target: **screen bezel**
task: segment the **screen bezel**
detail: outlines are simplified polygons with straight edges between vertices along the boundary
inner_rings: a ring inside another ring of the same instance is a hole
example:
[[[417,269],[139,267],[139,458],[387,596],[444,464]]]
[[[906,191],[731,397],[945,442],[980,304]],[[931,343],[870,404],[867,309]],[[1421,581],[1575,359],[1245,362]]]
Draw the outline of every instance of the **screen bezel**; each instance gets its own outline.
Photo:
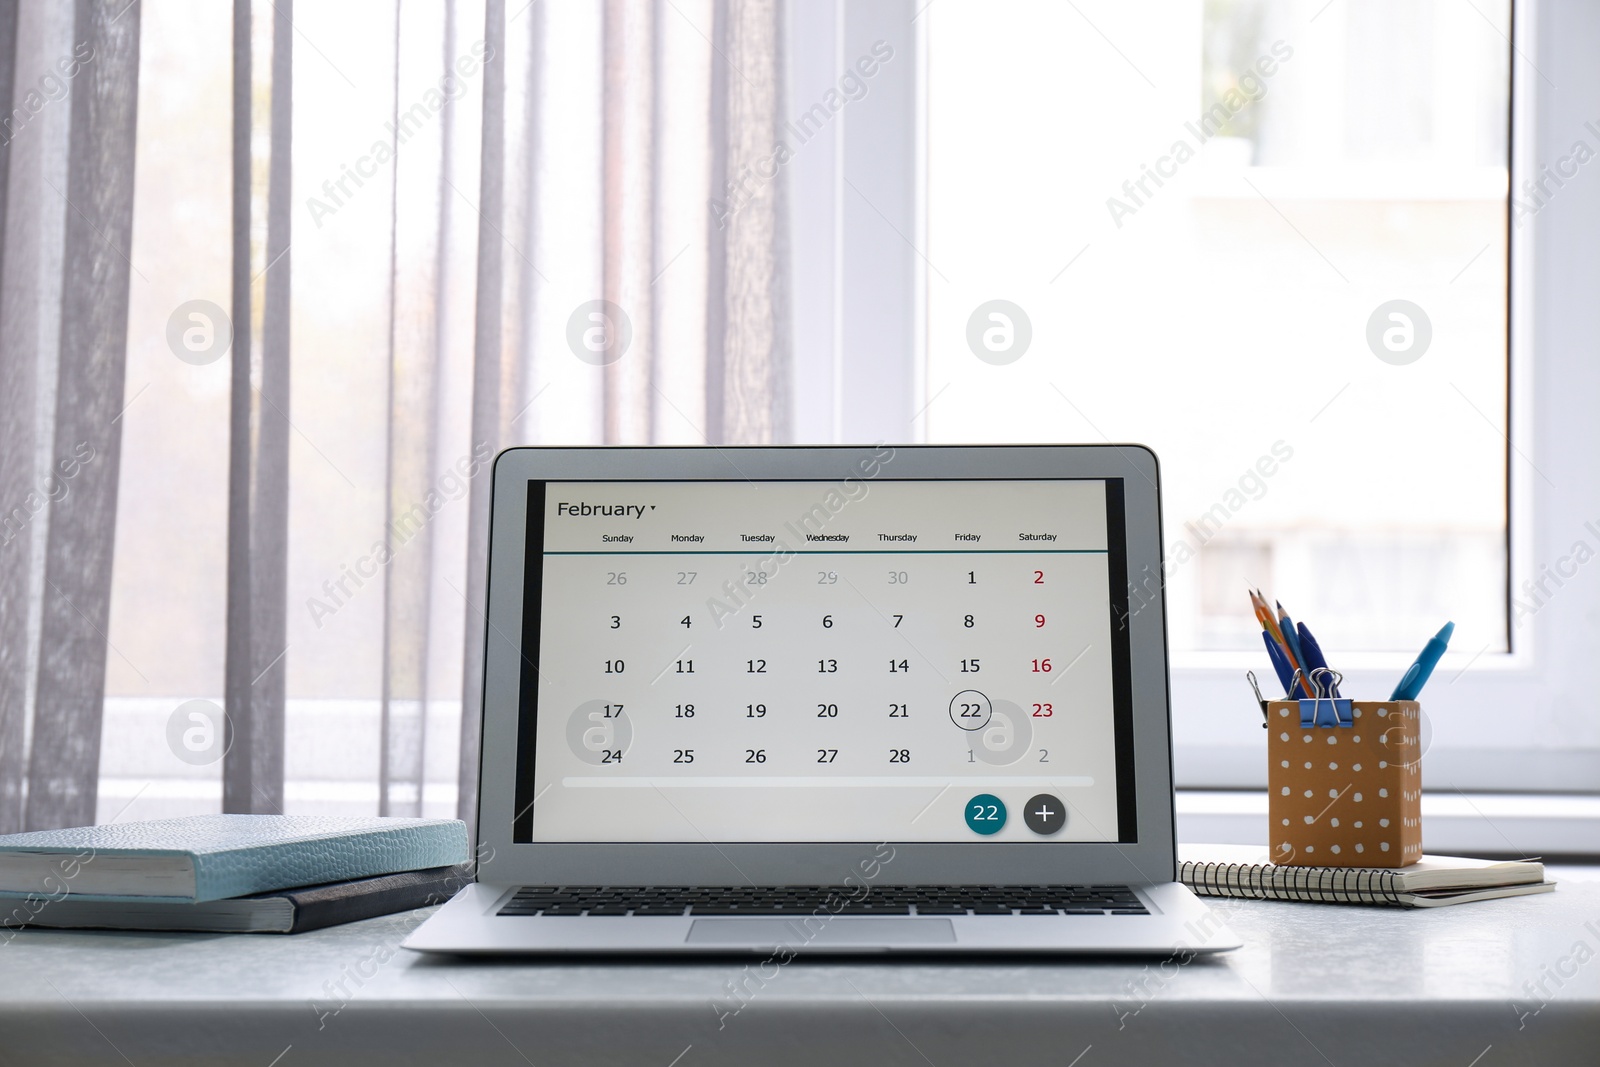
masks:
[[[1158,461],[1151,450],[1139,445],[962,446],[687,448],[517,448],[500,453],[494,464],[479,812],[480,880],[497,884],[842,884],[868,870],[882,884],[1105,882],[1151,883],[1172,880],[1175,872],[1169,697],[1161,552]],[[529,481],[866,480],[866,470],[887,480],[1120,479],[1123,485],[1127,573],[1138,593],[1128,614],[1136,840],[1121,842],[893,842],[892,860],[885,861],[881,842],[791,843],[617,843],[517,843],[514,839]]]

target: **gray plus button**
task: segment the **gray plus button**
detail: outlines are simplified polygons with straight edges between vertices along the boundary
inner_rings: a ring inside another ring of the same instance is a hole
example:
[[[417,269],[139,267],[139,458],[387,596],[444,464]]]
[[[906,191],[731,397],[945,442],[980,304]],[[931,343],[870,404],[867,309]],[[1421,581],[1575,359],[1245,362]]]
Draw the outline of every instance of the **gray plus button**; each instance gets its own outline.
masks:
[[[1055,834],[1064,826],[1066,818],[1065,807],[1060,799],[1050,794],[1040,794],[1031,798],[1023,808],[1024,821],[1030,830],[1037,834],[1046,836]]]

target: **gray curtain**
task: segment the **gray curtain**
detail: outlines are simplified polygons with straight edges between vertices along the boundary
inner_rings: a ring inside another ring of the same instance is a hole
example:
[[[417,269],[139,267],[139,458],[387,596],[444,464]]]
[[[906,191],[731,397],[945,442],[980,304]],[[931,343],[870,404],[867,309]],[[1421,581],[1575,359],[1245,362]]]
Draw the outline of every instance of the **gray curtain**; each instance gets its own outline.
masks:
[[[8,511],[0,520],[0,674],[0,832],[15,832],[24,826],[26,738],[29,715],[31,538],[26,537],[28,514],[17,515],[14,503],[31,491],[28,475],[32,468],[35,378],[34,354],[17,313],[23,306],[33,310],[38,303],[31,289],[37,267],[24,259],[23,244],[10,222],[11,206],[15,201],[11,166],[13,134],[8,129],[0,138],[0,377],[10,384],[0,392],[0,506]],[[18,64],[19,0],[0,0],[0,114],[10,115]]]
[[[229,461],[227,631],[224,676],[227,749],[223,758],[223,812],[278,813],[283,809],[286,688],[290,398],[290,328],[293,21],[293,0],[270,0],[273,11],[265,264],[253,274],[249,203],[252,195],[251,101],[254,90],[250,27],[252,0],[236,0],[234,7],[233,317],[236,324],[232,361]],[[255,357],[253,290],[257,281],[265,282],[258,361]]]
[[[658,374],[656,282],[682,251],[663,247],[657,239],[663,212],[680,208],[661,199],[660,90],[663,21],[686,16],[667,0],[605,0],[602,45],[601,297],[627,314],[632,332],[626,355],[603,367],[603,441],[608,444],[648,444],[661,439]],[[705,273],[699,289],[706,303],[705,356],[706,421],[697,431],[705,444],[782,442],[790,435],[786,211],[781,173],[721,223],[707,211]],[[502,398],[520,395],[520,379],[541,358],[563,358],[563,354],[531,353],[506,334],[508,323],[525,321],[508,302],[508,291],[538,300],[530,275],[539,273],[510,235],[525,234],[525,204],[539,200],[532,163],[541,149],[537,131],[508,122],[504,74],[485,82],[472,438],[505,447],[527,428],[508,425]],[[711,181],[700,208],[723,192],[726,180],[766,162],[783,136],[783,0],[712,0],[707,132],[703,146]],[[486,559],[490,482],[482,478],[472,488],[458,804],[459,816],[470,821],[475,813],[484,641],[514,641],[514,635],[485,633]],[[503,52],[508,42],[503,3],[489,0],[485,36]],[[544,4],[527,9],[534,64],[543,54]],[[507,138],[527,137],[528,152],[507,155]],[[517,288],[507,274],[513,270],[524,284]]]
[[[592,441],[630,445],[691,439],[705,443],[783,441],[789,432],[785,209],[780,175],[719,224],[710,209],[727,180],[770,154],[783,117],[783,0],[606,0],[594,11],[484,0],[481,74],[482,116],[453,97],[396,157],[390,188],[388,369],[382,506],[385,532],[377,801],[382,814],[421,814],[426,784],[456,778],[458,812],[469,820],[476,806],[490,477],[468,477],[465,561],[415,507],[451,475],[446,455],[463,438],[477,458],[519,443],[565,443],[542,425],[535,401],[552,376],[582,374],[596,389]],[[40,110],[20,133],[0,126],[0,441],[0,832],[95,821],[107,655],[118,655],[108,632],[130,284],[140,5],[122,0],[78,0],[72,5],[0,0],[0,117],[57,57],[92,47],[64,106]],[[293,0],[232,0],[232,149],[226,613],[222,677],[226,725],[221,807],[234,813],[284,810],[286,756],[319,740],[294,734],[291,690],[289,627],[292,228],[294,15]],[[574,47],[554,23],[602,15],[592,67],[601,120],[597,247],[543,248],[539,223],[570,209],[540,176],[574,157],[545,121],[566,103],[547,65]],[[394,0],[394,121],[479,43],[475,5]],[[593,286],[580,295],[624,307],[633,331],[627,359],[583,369],[556,338],[573,307],[553,282],[580,276],[571,259],[594,263]],[[438,675],[462,655],[462,708],[453,776],[443,756],[452,738],[429,725],[449,701]],[[470,368],[470,400],[447,406],[449,376]],[[301,356],[295,375],[314,389],[319,366]]]
[[[36,84],[37,73],[80,47],[94,57],[75,71],[68,109],[42,107],[24,126],[8,111],[4,242],[0,251],[5,337],[0,343],[0,380],[7,382],[0,422],[0,499],[9,536],[0,569],[0,830],[90,823],[95,817],[115,525],[128,306],[141,5],[78,0],[74,5],[19,9],[9,2],[0,18],[9,53],[1,63],[9,87]]]

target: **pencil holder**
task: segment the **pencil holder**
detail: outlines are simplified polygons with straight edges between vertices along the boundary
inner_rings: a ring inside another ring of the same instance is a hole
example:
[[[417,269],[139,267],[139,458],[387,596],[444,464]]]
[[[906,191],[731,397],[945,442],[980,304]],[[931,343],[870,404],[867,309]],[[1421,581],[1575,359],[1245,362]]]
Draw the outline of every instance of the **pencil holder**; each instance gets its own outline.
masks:
[[[1416,701],[1357,701],[1324,697],[1317,699],[1275,701],[1268,703],[1270,856],[1274,865],[1403,868],[1421,859],[1419,705]]]

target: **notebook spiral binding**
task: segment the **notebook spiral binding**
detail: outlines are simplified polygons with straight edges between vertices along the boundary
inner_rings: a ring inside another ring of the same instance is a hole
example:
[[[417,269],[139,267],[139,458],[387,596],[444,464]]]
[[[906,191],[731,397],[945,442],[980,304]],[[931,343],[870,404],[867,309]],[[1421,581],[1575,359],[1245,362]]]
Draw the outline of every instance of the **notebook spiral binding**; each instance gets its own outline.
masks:
[[[1200,895],[1265,900],[1291,900],[1309,902],[1385,903],[1399,905],[1402,901],[1391,872],[1384,870],[1278,866],[1270,864],[1248,864],[1186,861],[1181,865],[1180,880]]]

